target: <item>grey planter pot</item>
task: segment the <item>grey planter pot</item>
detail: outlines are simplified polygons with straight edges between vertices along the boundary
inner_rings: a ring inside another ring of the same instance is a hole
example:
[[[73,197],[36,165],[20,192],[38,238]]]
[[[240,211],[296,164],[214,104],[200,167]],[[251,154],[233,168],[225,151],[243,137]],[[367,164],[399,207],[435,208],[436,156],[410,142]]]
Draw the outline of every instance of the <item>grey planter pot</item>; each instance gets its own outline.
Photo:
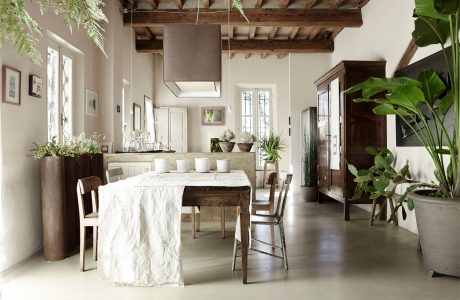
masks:
[[[442,274],[460,277],[460,199],[450,199],[430,197],[422,195],[420,191],[409,194],[414,201],[416,218],[420,241],[425,265],[429,271],[429,275]]]
[[[305,186],[301,186],[300,189],[302,197],[303,200],[307,202],[317,202],[318,195],[317,194],[317,188],[316,186],[312,187]]]
[[[220,142],[219,144],[221,148],[223,151],[224,152],[232,152],[233,149],[235,145],[235,142]]]

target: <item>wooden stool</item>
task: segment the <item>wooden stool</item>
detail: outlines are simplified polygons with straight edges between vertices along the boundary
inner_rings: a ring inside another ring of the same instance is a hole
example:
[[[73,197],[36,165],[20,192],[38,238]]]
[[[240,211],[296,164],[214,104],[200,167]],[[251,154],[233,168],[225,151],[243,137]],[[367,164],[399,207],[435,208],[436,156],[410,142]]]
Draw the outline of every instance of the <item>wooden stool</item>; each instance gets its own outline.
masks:
[[[268,166],[270,165],[274,166],[274,172],[276,172],[277,176],[275,182],[275,186],[277,186],[278,185],[279,171],[278,161],[275,161],[265,160],[264,163],[263,183],[263,187],[264,189],[267,183],[268,177],[268,175],[266,174],[270,173],[270,170],[268,170]]]

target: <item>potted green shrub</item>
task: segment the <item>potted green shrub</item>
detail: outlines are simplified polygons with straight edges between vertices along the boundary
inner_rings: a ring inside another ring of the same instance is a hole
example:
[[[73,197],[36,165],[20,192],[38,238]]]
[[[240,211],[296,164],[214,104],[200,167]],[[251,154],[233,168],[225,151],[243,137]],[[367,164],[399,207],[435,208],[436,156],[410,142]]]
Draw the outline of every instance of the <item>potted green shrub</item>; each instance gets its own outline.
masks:
[[[281,134],[276,134],[272,132],[268,136],[260,138],[259,141],[259,147],[262,151],[263,159],[270,162],[274,162],[278,161],[282,158],[281,157],[279,153],[281,150],[282,152],[285,147],[285,145],[281,138]]]
[[[435,167],[434,173],[438,183],[431,189],[422,189],[411,192],[408,197],[413,200],[424,260],[431,276],[437,273],[460,277],[460,164],[458,153],[460,146],[460,72],[459,13],[460,5],[458,0],[415,0],[415,28],[412,35],[417,45],[422,47],[434,44],[441,44],[448,72],[448,81],[444,82],[438,74],[432,70],[424,70],[416,80],[405,78],[371,78],[349,89],[346,93],[362,92],[362,97],[353,101],[375,103],[374,113],[380,115],[398,115],[421,141],[431,157]],[[455,121],[453,131],[448,131],[444,118],[450,109],[454,110]],[[449,54],[444,46],[449,39],[452,45]],[[430,128],[428,118],[433,120],[434,126]],[[428,117],[423,113],[422,108],[430,113]],[[451,161],[446,163],[445,157]]]
[[[235,137],[235,136],[232,130],[228,129],[226,129],[223,134],[220,138],[220,142],[219,144],[223,152],[232,152],[233,148],[234,148],[235,142],[232,142],[232,141]]]
[[[243,132],[240,137],[241,141],[241,143],[237,143],[237,145],[240,151],[243,152],[250,152],[252,148],[254,143],[257,139],[256,136],[248,132]]]

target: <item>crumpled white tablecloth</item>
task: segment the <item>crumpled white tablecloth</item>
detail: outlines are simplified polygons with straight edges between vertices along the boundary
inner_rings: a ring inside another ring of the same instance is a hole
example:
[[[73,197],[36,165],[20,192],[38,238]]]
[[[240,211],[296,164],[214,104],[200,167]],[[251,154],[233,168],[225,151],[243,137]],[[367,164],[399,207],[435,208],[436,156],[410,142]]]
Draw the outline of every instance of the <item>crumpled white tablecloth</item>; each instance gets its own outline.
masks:
[[[180,233],[182,198],[185,186],[252,186],[244,171],[232,171],[228,173],[160,173],[151,172],[99,187],[99,238],[98,271],[100,276],[116,284],[140,286],[184,286]],[[240,239],[239,221],[237,223],[236,238]]]

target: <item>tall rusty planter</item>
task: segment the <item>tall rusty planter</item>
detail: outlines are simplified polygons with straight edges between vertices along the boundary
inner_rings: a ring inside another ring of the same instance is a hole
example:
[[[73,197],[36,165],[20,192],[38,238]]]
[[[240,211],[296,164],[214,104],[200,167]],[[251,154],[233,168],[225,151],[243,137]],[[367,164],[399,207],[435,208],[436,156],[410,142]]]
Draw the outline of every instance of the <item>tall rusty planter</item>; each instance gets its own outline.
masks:
[[[102,154],[85,155],[74,158],[70,157],[57,157],[47,156],[42,158],[40,164],[41,186],[42,215],[43,221],[43,247],[44,259],[48,261],[55,261],[65,259],[76,248],[79,242],[79,220],[78,205],[76,191],[76,186],[78,179],[90,176],[98,176],[102,178],[103,174],[103,158]],[[90,199],[85,199],[85,207],[88,212],[91,206]]]

